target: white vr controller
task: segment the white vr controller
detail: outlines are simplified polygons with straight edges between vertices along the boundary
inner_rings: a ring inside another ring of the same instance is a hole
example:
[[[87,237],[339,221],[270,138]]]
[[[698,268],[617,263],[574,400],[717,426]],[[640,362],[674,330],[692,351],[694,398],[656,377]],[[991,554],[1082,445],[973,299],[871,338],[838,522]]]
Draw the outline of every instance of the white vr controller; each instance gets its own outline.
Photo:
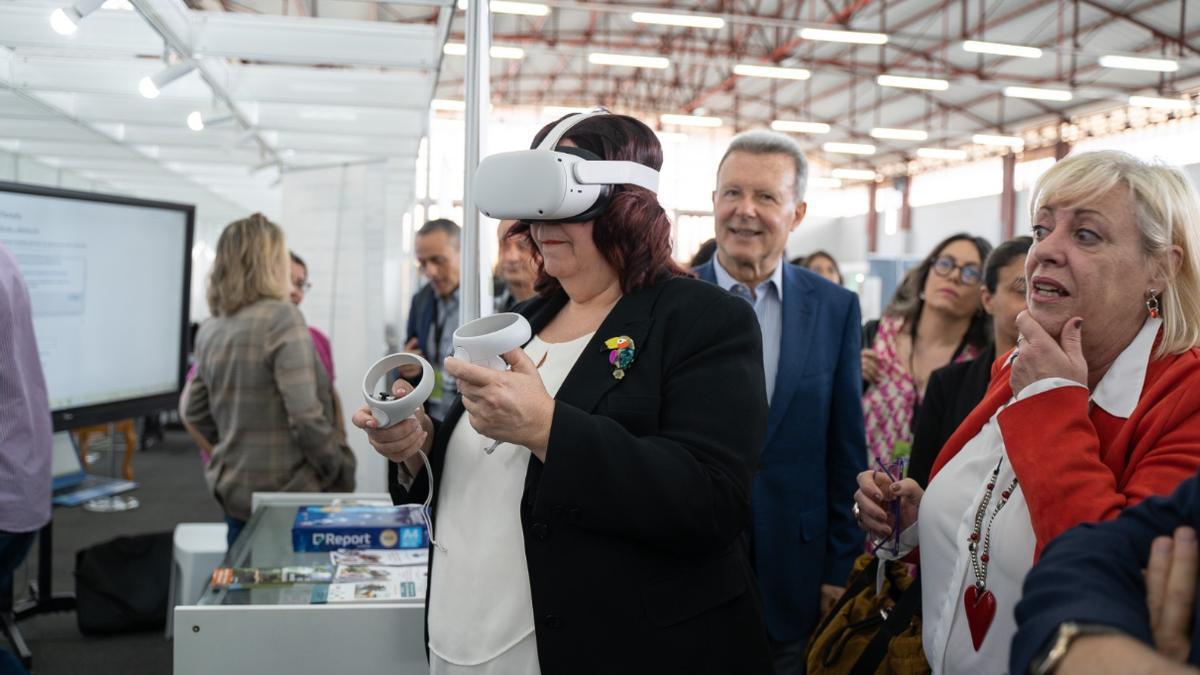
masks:
[[[432,392],[435,378],[432,366],[423,358],[415,354],[399,353],[386,356],[379,360],[368,370],[363,382],[363,395],[379,428],[386,428],[409,417],[426,402]],[[377,384],[389,372],[403,365],[420,365],[422,369],[421,378],[413,391],[401,397],[394,397],[388,392],[377,392]]]
[[[524,316],[516,313],[500,313],[471,321],[458,328],[452,335],[453,357],[495,370],[505,370],[507,365],[500,355],[522,346],[531,339],[531,326]]]
[[[429,362],[420,356],[408,353],[398,353],[383,357],[370,367],[363,380],[363,396],[379,428],[386,428],[409,417],[427,401],[432,392],[435,379],[433,369]],[[502,313],[474,320],[460,327],[453,335],[453,357],[496,370],[505,370],[508,366],[500,356],[525,344],[531,338],[531,326],[522,314]],[[404,365],[421,365],[422,371],[421,378],[413,391],[403,396],[393,397],[389,392],[378,392],[379,381],[389,372]],[[494,443],[488,451],[494,450],[498,443]]]
[[[474,320],[460,327],[454,332],[452,340],[454,357],[468,362],[495,370],[502,371],[508,367],[501,355],[526,344],[531,339],[531,327],[526,318],[518,313],[501,313]],[[502,442],[497,440],[484,449],[489,456]]]

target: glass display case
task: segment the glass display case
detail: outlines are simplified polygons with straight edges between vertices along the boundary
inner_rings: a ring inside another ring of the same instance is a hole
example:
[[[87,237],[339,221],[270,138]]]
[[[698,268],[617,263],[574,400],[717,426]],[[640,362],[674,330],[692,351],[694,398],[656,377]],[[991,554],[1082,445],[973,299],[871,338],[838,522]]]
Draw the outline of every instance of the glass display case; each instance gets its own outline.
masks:
[[[324,675],[333,672],[380,673],[423,675],[428,672],[424,640],[424,603],[411,603],[311,604],[314,584],[295,584],[290,586],[241,589],[206,589],[198,605],[175,607],[174,672],[178,675],[194,675],[217,672],[241,672]],[[390,503],[387,494],[255,493],[252,517],[225,558],[223,567],[267,567],[330,565],[330,553],[299,553],[292,551],[292,525],[299,506],[330,503],[336,500],[366,500]]]

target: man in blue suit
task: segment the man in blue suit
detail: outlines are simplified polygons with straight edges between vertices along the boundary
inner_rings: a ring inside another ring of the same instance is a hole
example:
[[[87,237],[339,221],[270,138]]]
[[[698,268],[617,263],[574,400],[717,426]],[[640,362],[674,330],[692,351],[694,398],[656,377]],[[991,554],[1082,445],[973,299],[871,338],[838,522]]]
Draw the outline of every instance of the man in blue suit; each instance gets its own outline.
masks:
[[[804,220],[807,163],[798,145],[788,136],[768,131],[751,131],[735,137],[718,167],[717,188],[713,195],[717,256],[695,270],[700,277],[742,297],[754,306],[761,327],[767,391],[770,407],[766,440],[754,485],[751,542],[777,674],[805,672],[804,649],[819,618],[840,596],[854,559],[862,549],[863,536],[850,516],[857,474],[865,469],[866,453],[861,403],[860,346],[860,311],[856,295],[811,272],[783,261],[788,235]]]
[[[420,355],[430,361],[435,373],[435,386],[427,404],[428,413],[440,419],[445,416],[456,396],[456,382],[444,373],[442,360],[452,353],[452,335],[459,325],[460,227],[448,219],[435,219],[425,223],[416,232],[414,246],[419,268],[429,282],[413,296],[408,315],[405,351]],[[403,366],[400,370],[402,376],[410,379],[420,377],[419,366]],[[389,471],[395,470],[393,465],[389,465]]]

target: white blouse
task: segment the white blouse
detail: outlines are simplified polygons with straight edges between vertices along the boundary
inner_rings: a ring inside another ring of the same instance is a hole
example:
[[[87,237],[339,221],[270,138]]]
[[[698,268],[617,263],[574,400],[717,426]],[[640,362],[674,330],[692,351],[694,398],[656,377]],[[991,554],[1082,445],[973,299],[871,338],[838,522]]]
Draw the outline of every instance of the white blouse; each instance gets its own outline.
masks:
[[[439,492],[436,537],[445,550],[434,549],[428,617],[431,672],[435,675],[486,675],[514,673],[539,674],[530,586],[519,507],[531,452],[526,447],[503,443],[489,456],[483,450],[491,443],[475,431],[465,413],[455,426],[448,445]],[[548,394],[554,396],[594,333],[563,343],[546,343],[536,336],[523,350],[537,365]]]
[[[1060,378],[1050,378],[1030,384],[996,413],[930,483],[920,504],[918,522],[903,533],[901,556],[920,540],[921,560],[924,650],[934,673],[1007,673],[1011,642],[1016,632],[1014,609],[1020,598],[1024,578],[1031,568],[1036,544],[1029,509],[1019,484],[992,523],[986,588],[995,595],[996,611],[979,651],[974,648],[964,604],[964,594],[976,581],[967,544],[974,529],[976,513],[994,469],[1001,463],[992,498],[983,520],[982,540],[1001,494],[1015,478],[997,419],[1000,412],[1014,401],[1023,400],[1058,387],[1083,385]],[[1091,401],[1116,417],[1128,418],[1140,398],[1150,354],[1161,320],[1148,319],[1132,343],[1122,352],[1091,394]]]

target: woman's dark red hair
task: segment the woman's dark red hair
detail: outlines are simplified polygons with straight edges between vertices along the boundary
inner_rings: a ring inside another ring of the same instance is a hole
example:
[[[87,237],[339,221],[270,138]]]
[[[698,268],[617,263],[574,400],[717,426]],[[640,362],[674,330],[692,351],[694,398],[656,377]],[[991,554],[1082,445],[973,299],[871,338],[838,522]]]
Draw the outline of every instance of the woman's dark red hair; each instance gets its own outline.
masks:
[[[603,257],[617,271],[623,294],[649,286],[667,276],[692,276],[671,258],[671,224],[653,192],[634,185],[614,185],[611,200],[603,213],[593,221],[593,241]],[[564,138],[604,159],[633,161],[660,170],[663,161],[661,145],[653,131],[638,119],[622,115],[599,115],[585,120],[568,130]],[[557,279],[545,273],[541,257],[537,254],[538,276],[534,289],[543,294],[562,288]],[[510,229],[506,237],[526,237],[537,252],[531,231],[531,223],[524,221]],[[542,127],[530,146],[535,148],[561,119]]]

